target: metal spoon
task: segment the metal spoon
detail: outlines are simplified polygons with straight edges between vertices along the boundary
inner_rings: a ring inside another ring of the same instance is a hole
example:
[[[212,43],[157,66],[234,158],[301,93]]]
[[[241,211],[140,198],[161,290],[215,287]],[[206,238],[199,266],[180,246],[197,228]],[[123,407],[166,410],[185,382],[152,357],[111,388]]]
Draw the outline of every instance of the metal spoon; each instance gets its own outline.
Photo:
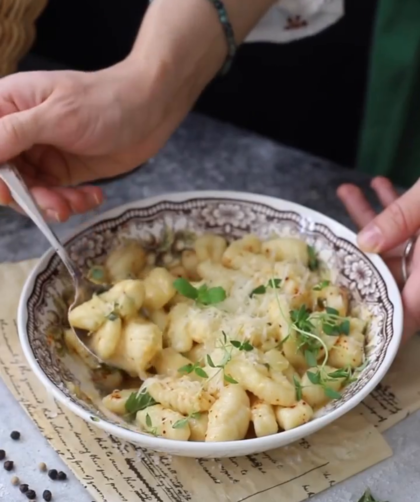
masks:
[[[14,199],[32,220],[39,229],[44,235],[60,258],[70,274],[74,286],[75,296],[74,300],[69,308],[69,312],[79,305],[91,299],[94,294],[104,291],[102,287],[94,284],[87,280],[70,257],[66,250],[53,231],[49,227],[20,174],[16,168],[10,164],[4,164],[0,166],[0,177],[8,187]],[[87,346],[88,333],[83,330],[71,327],[79,341],[92,357],[99,368],[103,361]]]

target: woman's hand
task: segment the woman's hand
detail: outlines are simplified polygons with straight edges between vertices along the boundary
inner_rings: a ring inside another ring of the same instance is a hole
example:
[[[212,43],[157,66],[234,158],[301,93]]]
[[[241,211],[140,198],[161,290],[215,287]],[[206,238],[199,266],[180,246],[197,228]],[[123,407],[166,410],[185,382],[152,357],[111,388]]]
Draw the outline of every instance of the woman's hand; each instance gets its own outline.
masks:
[[[227,52],[227,42],[216,10],[210,2],[191,0],[155,0],[148,10],[131,53],[123,62],[111,68],[93,73],[62,71],[17,74],[0,80],[0,164],[12,160],[22,173],[40,207],[51,220],[64,221],[73,213],[85,212],[101,203],[102,195],[98,188],[85,186],[74,188],[78,184],[113,176],[129,171],[156,154],[184,118],[201,92],[222,66]],[[239,44],[274,2],[274,0],[224,0]],[[14,205],[7,187],[0,181],[0,204]]]
[[[163,85],[157,77],[144,74],[134,87],[132,80],[132,70],[127,63],[96,73],[73,72],[69,71],[21,73],[0,80],[0,164],[12,159],[23,175],[39,205],[50,219],[63,222],[73,213],[80,213],[90,210],[102,202],[101,189],[92,186],[74,187],[79,184],[128,172],[151,157],[160,149],[188,111],[193,101],[187,92],[173,92],[168,88],[162,90]],[[6,186],[0,182],[0,204],[13,204],[11,196]]]
[[[381,214],[377,215],[360,189],[356,185],[347,184],[340,186],[337,193],[355,224],[362,230],[358,237],[359,246],[366,252],[380,253],[389,267],[401,289],[405,315],[404,322],[404,334],[403,341],[405,341],[420,329],[420,241],[416,242],[410,265],[408,281],[404,284],[400,262],[405,243],[410,237],[414,237],[420,228],[420,181],[400,197],[389,180],[382,177],[377,177],[372,181],[371,185],[384,208]]]

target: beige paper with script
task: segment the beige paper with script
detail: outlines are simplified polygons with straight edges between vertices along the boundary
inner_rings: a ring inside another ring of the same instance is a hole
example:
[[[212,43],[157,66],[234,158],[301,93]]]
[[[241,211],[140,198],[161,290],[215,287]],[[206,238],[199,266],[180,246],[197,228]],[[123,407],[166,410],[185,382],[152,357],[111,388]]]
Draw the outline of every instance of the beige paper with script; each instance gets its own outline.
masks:
[[[277,501],[280,494],[287,502],[300,502],[338,482],[351,476],[391,455],[391,450],[374,426],[386,427],[395,423],[420,404],[418,392],[414,393],[414,382],[398,374],[390,373],[390,378],[366,405],[357,408],[355,412],[344,417],[322,431],[291,446],[264,454],[224,460],[194,460],[157,455],[109,436],[90,424],[86,423],[60,406],[55,406],[28,367],[21,350],[16,331],[16,310],[21,288],[35,261],[0,266],[0,283],[7,293],[2,295],[0,306],[0,374],[9,388],[43,433],[96,500],[110,502],[130,502],[137,500],[171,502],[204,499],[210,488],[211,500],[266,502]],[[410,379],[414,379],[414,370],[407,367],[407,362],[414,364],[413,354],[404,354],[398,364]]]

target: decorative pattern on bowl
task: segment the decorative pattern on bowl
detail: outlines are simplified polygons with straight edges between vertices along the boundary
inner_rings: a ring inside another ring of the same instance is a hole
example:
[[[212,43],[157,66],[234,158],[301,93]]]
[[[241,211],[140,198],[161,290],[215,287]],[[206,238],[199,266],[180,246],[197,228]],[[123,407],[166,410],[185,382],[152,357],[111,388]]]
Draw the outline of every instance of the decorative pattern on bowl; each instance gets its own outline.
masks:
[[[330,403],[317,413],[317,417],[339,408],[360,391],[370,382],[380,367],[393,334],[393,305],[388,297],[386,283],[372,262],[349,241],[337,237],[326,225],[314,222],[295,212],[277,210],[261,203],[238,200],[198,198],[182,202],[163,201],[145,208],[128,209],[116,217],[103,220],[76,235],[67,244],[70,254],[80,267],[87,269],[95,264],[100,264],[111,250],[125,239],[138,239],[145,248],[155,253],[159,262],[174,259],[184,249],[191,246],[195,235],[211,232],[223,235],[229,239],[237,238],[247,233],[253,233],[262,238],[267,238],[275,234],[283,236],[296,236],[304,239],[315,248],[321,260],[339,271],[338,281],[350,289],[353,301],[364,303],[373,316],[367,335],[367,356],[369,361],[358,380],[347,388],[341,399]],[[41,369],[52,383],[64,393],[69,400],[89,412],[93,421],[104,420],[124,429],[133,430],[130,426],[105,416],[89,403],[75,396],[68,388],[68,382],[79,385],[78,378],[64,362],[61,341],[61,328],[67,307],[60,297],[70,294],[68,278],[57,256],[53,256],[37,276],[27,304],[28,315],[27,334],[30,348]]]

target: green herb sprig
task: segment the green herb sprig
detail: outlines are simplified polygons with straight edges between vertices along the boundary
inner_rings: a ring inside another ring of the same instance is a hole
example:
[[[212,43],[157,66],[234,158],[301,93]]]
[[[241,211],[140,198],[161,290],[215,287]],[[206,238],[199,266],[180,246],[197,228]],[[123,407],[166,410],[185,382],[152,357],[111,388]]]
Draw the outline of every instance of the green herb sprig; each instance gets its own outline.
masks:
[[[380,502],[378,499],[374,498],[370,490],[369,489],[365,491],[364,495],[360,498],[358,502]]]
[[[275,289],[279,289],[281,284],[282,280],[278,278],[270,278],[266,285],[261,285],[256,288],[252,290],[249,296],[252,298],[255,295],[261,295],[266,293],[268,288]]]
[[[227,364],[231,361],[233,348],[236,348],[242,351],[248,352],[254,348],[249,342],[241,342],[234,340],[229,340],[225,332],[222,330],[223,342],[217,347],[224,350],[224,356],[220,364],[216,365],[209,354],[206,355],[206,361],[208,365],[212,368],[217,368],[220,370],[214,374],[211,378],[216,377],[222,370],[223,376],[225,382],[233,384],[239,383],[231,376],[225,372],[225,368]]]
[[[193,373],[202,378],[208,378],[208,374],[201,368],[200,363],[201,362],[197,362],[194,364],[188,364],[179,368],[178,371],[180,373],[189,374]]]
[[[153,426],[152,420],[149,414],[147,414],[146,417],[146,427],[147,427],[145,432],[146,432],[154,436],[158,436],[158,434],[157,427]]]
[[[131,393],[125,404],[125,408],[128,414],[131,416],[135,415],[137,412],[145,409],[151,406],[158,404],[153,398],[147,391],[148,390],[144,390],[140,393],[136,392]]]
[[[316,271],[319,267],[319,261],[317,257],[316,252],[313,246],[308,245],[307,248],[309,260],[308,264],[311,271]]]
[[[316,284],[313,288],[314,291],[320,291],[324,289],[330,285],[330,281],[328,280],[322,280],[324,281],[320,281],[317,285]]]
[[[188,416],[175,422],[172,426],[172,428],[177,429],[183,428],[189,423],[190,419],[196,419],[200,418],[201,414],[200,412],[195,412],[188,415]]]
[[[193,300],[202,305],[212,305],[223,302],[226,298],[226,291],[221,287],[214,287],[210,288],[204,284],[197,288],[192,285],[189,281],[184,278],[177,278],[173,284],[177,292],[186,297]]]

